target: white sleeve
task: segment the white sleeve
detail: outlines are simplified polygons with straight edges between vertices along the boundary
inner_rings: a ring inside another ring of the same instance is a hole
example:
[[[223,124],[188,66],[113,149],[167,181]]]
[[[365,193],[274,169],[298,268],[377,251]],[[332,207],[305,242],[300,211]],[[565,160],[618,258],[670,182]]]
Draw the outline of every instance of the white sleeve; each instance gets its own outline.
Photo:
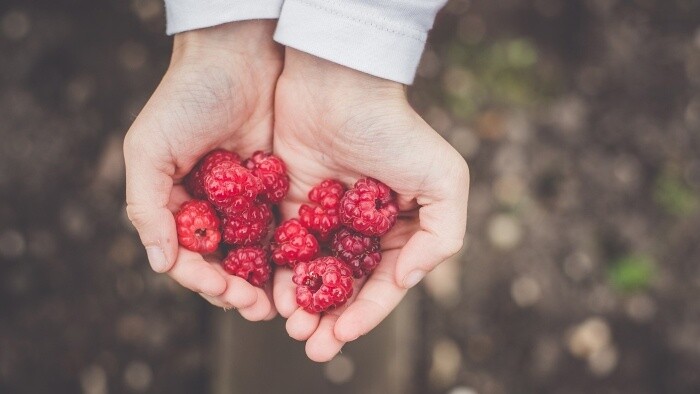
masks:
[[[166,32],[170,35],[185,31],[209,27],[235,21],[255,19],[275,19],[279,17],[283,0],[165,0],[166,20]]]
[[[427,33],[432,27],[435,16],[447,0],[285,0],[282,9],[274,38],[277,42],[345,66],[379,77],[406,84],[412,84],[427,37]]]

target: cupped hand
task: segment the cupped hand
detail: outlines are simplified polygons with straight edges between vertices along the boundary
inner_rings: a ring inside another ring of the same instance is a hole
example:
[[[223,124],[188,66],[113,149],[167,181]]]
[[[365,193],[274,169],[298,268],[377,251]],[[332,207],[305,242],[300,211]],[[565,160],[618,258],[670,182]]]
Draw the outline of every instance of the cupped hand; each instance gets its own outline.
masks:
[[[277,269],[274,280],[274,302],[281,315],[288,318],[287,331],[294,339],[307,341],[306,353],[314,361],[327,361],[334,357],[346,342],[352,341],[376,327],[397,305],[410,287],[415,286],[429,271],[462,248],[466,225],[469,173],[465,160],[408,105],[403,85],[367,75],[288,48],[286,54],[284,70],[277,84],[275,106],[274,150],[287,164],[291,182],[288,198],[281,207],[284,218],[296,217],[300,204],[306,202],[308,190],[325,179],[334,178],[350,186],[360,177],[369,176],[380,180],[397,192],[401,212],[394,228],[381,239],[383,260],[367,280],[356,282],[355,296],[345,306],[321,315],[307,313],[295,304],[295,289],[289,269]]]
[[[213,304],[226,308],[237,308],[244,317],[251,320],[271,319],[276,313],[269,290],[258,289],[240,278],[226,274],[217,262],[207,261],[201,255],[179,247],[173,214],[188,197],[180,182],[201,157],[213,149],[222,148],[234,151],[247,158],[254,150],[270,150],[272,142],[274,88],[282,68],[283,52],[272,40],[274,21],[244,21],[178,34],[175,38],[170,66],[158,87],[127,133],[124,144],[127,191],[127,213],[146,248],[150,264],[156,272],[167,273],[183,286],[199,293]]]

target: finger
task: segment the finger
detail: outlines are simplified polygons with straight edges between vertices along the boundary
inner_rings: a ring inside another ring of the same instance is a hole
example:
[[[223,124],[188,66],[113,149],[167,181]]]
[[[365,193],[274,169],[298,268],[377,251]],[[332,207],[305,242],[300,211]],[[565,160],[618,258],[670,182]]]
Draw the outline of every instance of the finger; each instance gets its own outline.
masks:
[[[230,305],[225,302],[222,301],[216,297],[209,296],[205,294],[201,293],[198,293],[199,295],[213,305],[224,309],[225,310],[229,309],[233,309],[233,306]]]
[[[288,268],[277,268],[274,274],[273,285],[273,297],[276,308],[280,315],[288,319],[298,308],[296,301],[296,286],[292,280],[293,272]]]
[[[202,256],[194,252],[181,248],[177,260],[168,274],[181,285],[193,291],[215,297],[219,296],[227,290],[227,282],[224,276],[211,264],[205,261]]]
[[[337,321],[356,301],[358,289],[363,288],[365,280],[360,279],[355,281],[353,294],[344,305],[339,308],[331,310],[323,314],[316,329],[307,342],[306,349],[307,356],[313,361],[322,362],[329,361],[340,351],[347,341],[339,338],[335,335],[334,330]]]
[[[342,311],[333,311],[323,315],[319,323],[317,328],[313,334],[307,341],[305,349],[307,355],[312,361],[319,362],[325,362],[329,361],[340,351],[347,341],[337,339],[334,333],[334,327]]]
[[[352,341],[372,330],[394,309],[405,295],[407,290],[396,285],[394,269],[399,250],[385,251],[382,261],[366,282],[355,299],[340,316],[333,329],[335,338],[339,341],[347,342]]]
[[[418,201],[422,206],[419,210],[419,216],[420,230],[413,235],[402,249],[397,262],[395,276],[396,283],[407,289],[413,287],[423,279],[425,275],[444,260],[458,252],[462,247],[466,228],[467,204],[469,181],[468,169],[464,160],[460,158],[454,158],[452,167],[440,171],[441,181],[436,182],[437,190],[430,192],[430,196],[419,197]]]
[[[139,137],[138,127],[136,123],[126,136],[124,144],[124,151],[126,170],[126,190],[127,214],[139,234],[141,240],[146,249],[149,262],[153,270],[157,272],[166,272],[171,268],[177,257],[178,247],[174,218],[167,206],[173,184],[172,178],[174,171],[174,166],[168,163],[168,153],[166,148],[156,143],[148,143]]]
[[[320,314],[306,312],[303,308],[299,308],[290,315],[286,323],[286,329],[290,337],[299,341],[305,341],[312,335],[317,328],[320,320]]]

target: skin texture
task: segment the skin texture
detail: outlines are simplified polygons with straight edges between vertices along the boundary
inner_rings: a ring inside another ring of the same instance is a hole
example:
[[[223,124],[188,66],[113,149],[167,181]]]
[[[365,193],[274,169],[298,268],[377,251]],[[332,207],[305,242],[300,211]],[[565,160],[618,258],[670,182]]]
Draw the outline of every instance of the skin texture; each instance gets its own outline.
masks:
[[[156,272],[166,273],[183,286],[201,294],[212,304],[226,308],[237,308],[242,316],[250,320],[272,319],[276,313],[271,298],[271,290],[256,288],[242,279],[226,274],[217,262],[205,261],[202,256],[178,247],[173,214],[181,204],[189,198],[181,184],[183,178],[201,157],[217,147],[232,150],[246,157],[256,150],[271,150],[273,123],[273,104],[275,84],[281,72],[283,61],[283,50],[271,40],[275,21],[246,21],[178,34],[175,38],[171,63],[162,81],[127,133],[124,144],[127,184],[127,213],[146,248],[150,263]]]
[[[277,311],[287,319],[286,327],[291,338],[306,341],[307,356],[314,361],[332,360],[342,346],[375,328],[396,306],[407,292],[433,268],[461,249],[466,227],[469,170],[463,158],[410,108],[402,85],[358,72],[289,48],[284,52],[272,40],[274,21],[245,21],[176,35],[171,64],[164,78],[128,132],[124,144],[127,175],[127,213],[146,248],[153,270],[166,273],[185,287],[199,293],[212,304],[226,308],[237,308],[243,317],[250,320],[272,319]],[[180,183],[199,158],[215,148],[230,149],[247,158],[254,150],[272,150],[286,162],[291,182],[288,198],[280,206],[284,219],[296,217],[300,203],[307,203],[307,192],[324,179],[335,178],[350,186],[360,177],[369,176],[382,181],[397,192],[401,212],[395,227],[382,238],[383,260],[368,280],[357,281],[353,298],[343,307],[320,316],[297,307],[291,269],[277,268],[271,289],[258,289],[240,278],[227,275],[216,261],[206,261],[201,255],[178,247],[173,214],[188,197]]]
[[[357,282],[355,296],[344,307],[321,316],[308,313],[297,307],[294,296],[295,287],[288,269],[277,269],[274,285],[274,301],[280,314],[288,318],[287,327],[289,335],[298,340],[306,340],[306,353],[313,361],[328,361],[338,353],[344,344],[365,334],[378,325],[396,306],[410,288],[441,262],[459,251],[462,247],[466,226],[469,173],[465,160],[408,105],[403,85],[370,76],[295,50],[287,48],[284,69],[277,84],[275,106],[274,150],[287,164],[291,182],[289,197],[280,207],[285,218],[295,217],[300,204],[306,202],[308,190],[328,177],[338,179],[349,185],[362,176],[370,176],[383,182],[397,192],[401,214],[395,227],[382,238],[383,259],[374,273],[364,282]]]

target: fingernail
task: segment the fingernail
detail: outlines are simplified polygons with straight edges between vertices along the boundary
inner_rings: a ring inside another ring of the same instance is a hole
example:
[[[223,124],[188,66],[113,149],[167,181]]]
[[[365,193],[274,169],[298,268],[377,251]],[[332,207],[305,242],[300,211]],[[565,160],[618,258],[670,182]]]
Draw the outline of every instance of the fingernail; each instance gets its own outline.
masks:
[[[167,268],[167,260],[163,251],[160,247],[156,246],[150,246],[146,247],[147,257],[152,268],[156,272],[160,273],[164,272]]]
[[[416,270],[411,272],[405,277],[404,282],[404,287],[407,288],[411,288],[418,284],[421,280],[425,277],[426,273],[420,270]]]

